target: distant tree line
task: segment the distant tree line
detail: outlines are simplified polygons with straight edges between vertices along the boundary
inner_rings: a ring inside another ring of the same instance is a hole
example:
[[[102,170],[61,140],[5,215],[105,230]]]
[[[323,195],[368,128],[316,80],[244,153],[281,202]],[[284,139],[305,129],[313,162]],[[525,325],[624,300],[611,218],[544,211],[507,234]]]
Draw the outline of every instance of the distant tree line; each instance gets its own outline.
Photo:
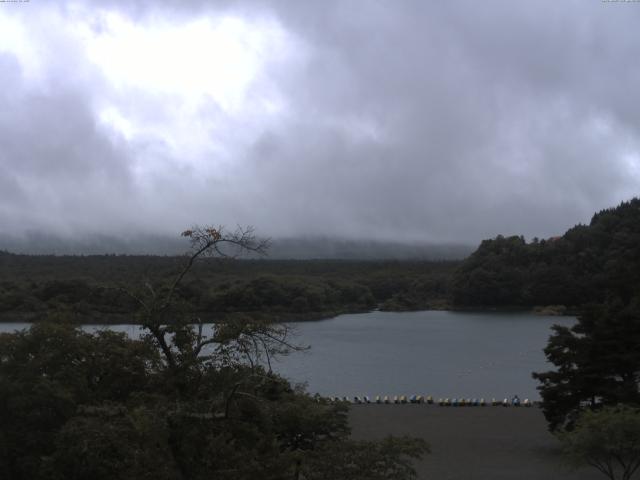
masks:
[[[558,238],[526,240],[521,236],[499,237],[483,241],[474,253],[463,261],[351,261],[329,260],[232,260],[206,259],[194,268],[193,277],[180,286],[179,296],[202,315],[214,319],[240,313],[258,313],[274,319],[315,319],[348,312],[366,311],[375,308],[394,311],[440,308],[566,306],[570,313],[591,302],[602,302],[612,296],[628,302],[640,284],[640,200],[633,199],[614,208],[604,210],[594,215],[589,225],[577,225]],[[79,321],[128,321],[136,306],[119,290],[132,278],[167,278],[180,262],[181,257],[133,256],[28,256],[0,252],[0,320],[30,319],[59,308],[73,313]]]
[[[182,283],[176,293],[180,299],[206,319],[216,320],[239,314],[261,315],[274,320],[300,320],[322,318],[343,313],[368,311],[377,307],[387,310],[415,310],[448,305],[451,275],[458,262],[398,261],[358,261],[312,260],[303,261],[203,259],[193,270],[193,275]],[[106,323],[134,321],[135,303],[123,291],[133,278],[169,278],[182,257],[110,256],[88,256],[66,257],[14,255],[6,253],[0,256],[0,320],[34,320],[46,312],[65,311],[80,322]]]

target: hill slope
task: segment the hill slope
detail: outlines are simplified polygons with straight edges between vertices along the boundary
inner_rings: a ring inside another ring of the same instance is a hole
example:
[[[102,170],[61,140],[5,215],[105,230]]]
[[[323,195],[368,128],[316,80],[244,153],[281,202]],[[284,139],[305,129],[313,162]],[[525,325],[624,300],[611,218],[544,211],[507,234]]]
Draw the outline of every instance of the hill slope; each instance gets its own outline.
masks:
[[[454,304],[460,306],[508,306],[561,305],[578,306],[591,302],[600,302],[613,295],[626,301],[640,290],[640,199],[635,198],[614,208],[602,210],[594,215],[589,225],[577,225],[566,232],[563,236],[544,240],[535,239],[528,243],[521,237],[499,237],[483,241],[476,251],[461,264],[454,275],[452,293]]]

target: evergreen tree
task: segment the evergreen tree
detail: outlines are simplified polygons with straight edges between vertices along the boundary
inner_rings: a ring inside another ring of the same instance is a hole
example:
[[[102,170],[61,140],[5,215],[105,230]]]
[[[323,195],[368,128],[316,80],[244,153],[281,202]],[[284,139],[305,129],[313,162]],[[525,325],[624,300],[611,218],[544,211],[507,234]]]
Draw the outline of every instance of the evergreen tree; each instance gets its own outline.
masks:
[[[554,331],[545,350],[548,360],[558,368],[553,371],[534,373],[533,377],[542,383],[538,388],[543,399],[543,411],[551,429],[571,428],[580,412],[586,408],[598,408],[603,405],[627,404],[640,405],[640,393],[638,389],[640,382],[640,296],[626,304],[619,300],[587,307],[573,327],[553,326]]]

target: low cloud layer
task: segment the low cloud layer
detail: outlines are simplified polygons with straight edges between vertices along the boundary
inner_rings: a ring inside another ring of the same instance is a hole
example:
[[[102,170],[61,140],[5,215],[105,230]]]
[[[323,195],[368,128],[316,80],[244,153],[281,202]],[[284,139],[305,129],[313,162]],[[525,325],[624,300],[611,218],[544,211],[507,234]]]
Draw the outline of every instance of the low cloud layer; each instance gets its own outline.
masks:
[[[177,2],[94,2],[0,4],[0,234],[20,235],[36,231],[71,237],[87,235],[171,235],[194,223],[251,224],[260,232],[273,237],[316,236],[387,241],[472,243],[501,233],[543,237],[561,233],[573,224],[588,221],[592,213],[638,194],[640,185],[640,66],[639,4],[594,1],[484,2],[309,2],[275,1],[265,2]]]

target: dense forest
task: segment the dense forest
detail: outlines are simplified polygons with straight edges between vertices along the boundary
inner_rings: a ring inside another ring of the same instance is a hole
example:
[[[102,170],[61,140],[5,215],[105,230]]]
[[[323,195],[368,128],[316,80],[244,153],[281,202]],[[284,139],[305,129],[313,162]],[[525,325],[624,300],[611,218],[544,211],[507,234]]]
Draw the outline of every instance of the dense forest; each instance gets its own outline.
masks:
[[[534,238],[530,243],[520,236],[502,237],[483,241],[477,250],[459,266],[451,283],[451,299],[456,306],[526,306],[562,305],[568,307],[579,307],[585,304],[602,302],[613,296],[627,303],[640,286],[640,199],[635,198],[614,208],[602,210],[594,215],[589,225],[578,225],[570,229],[563,236],[542,240]]]
[[[196,265],[177,293],[188,308],[202,318],[212,320],[247,314],[273,320],[301,320],[325,318],[342,313],[367,311],[377,308],[394,311],[451,308],[483,308],[557,306],[555,313],[574,313],[587,303],[604,301],[613,296],[626,302],[640,286],[640,199],[636,198],[595,214],[589,225],[578,225],[568,230],[563,236],[527,241],[521,236],[501,237],[485,241],[464,261],[397,260],[393,261],[336,260],[204,259]],[[31,321],[62,311],[75,317],[78,321],[99,323],[134,322],[135,301],[128,293],[144,283],[162,283],[178,271],[186,258],[178,256],[89,255],[85,256],[20,255],[0,251],[0,321]]]
[[[407,310],[441,308],[447,305],[450,279],[459,262],[449,261],[382,261],[234,259],[206,258],[196,264],[178,291],[179,296],[199,317],[211,320],[246,314],[277,320],[326,318],[340,313],[368,311],[375,308],[390,310]],[[0,320],[37,320],[60,311],[74,316],[78,321],[95,323],[134,322],[135,301],[128,293],[140,287],[141,283],[161,284],[182,268],[186,257],[132,256],[47,256],[17,255],[0,252]]]

